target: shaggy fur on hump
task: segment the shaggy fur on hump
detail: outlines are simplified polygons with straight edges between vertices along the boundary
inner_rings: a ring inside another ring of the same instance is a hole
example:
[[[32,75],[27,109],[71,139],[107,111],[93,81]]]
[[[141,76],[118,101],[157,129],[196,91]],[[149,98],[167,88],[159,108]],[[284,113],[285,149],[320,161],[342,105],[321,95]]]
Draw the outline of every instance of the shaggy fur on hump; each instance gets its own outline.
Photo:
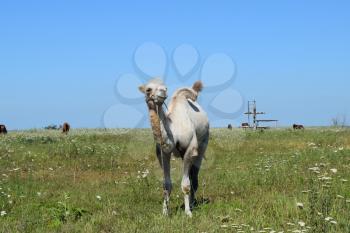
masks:
[[[203,83],[200,81],[196,81],[193,85],[192,89],[196,92],[198,93],[202,91],[203,87]]]
[[[193,85],[193,87],[191,88],[186,88],[188,87],[178,89],[174,94],[173,97],[174,100],[178,97],[182,96],[186,98],[187,99],[191,99],[192,101],[196,101],[199,93],[203,89],[203,85],[201,81],[196,81]]]
[[[197,81],[193,84],[192,88],[186,88],[188,87],[178,89],[173,95],[171,104],[169,105],[169,109],[168,114],[170,114],[172,113],[174,109],[176,104],[182,99],[189,99],[195,102],[197,99],[200,91],[202,91],[203,87],[203,85],[201,81]]]

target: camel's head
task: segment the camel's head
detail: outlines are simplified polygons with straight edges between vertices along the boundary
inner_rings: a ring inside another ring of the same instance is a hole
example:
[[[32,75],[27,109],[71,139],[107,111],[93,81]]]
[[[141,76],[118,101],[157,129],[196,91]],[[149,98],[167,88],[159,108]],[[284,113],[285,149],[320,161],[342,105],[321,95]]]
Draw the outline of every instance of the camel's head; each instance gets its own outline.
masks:
[[[152,79],[147,83],[143,85],[140,86],[139,89],[141,92],[145,94],[146,100],[147,101],[154,101],[156,104],[161,105],[163,104],[167,97],[167,88],[164,84],[162,80],[158,79]]]

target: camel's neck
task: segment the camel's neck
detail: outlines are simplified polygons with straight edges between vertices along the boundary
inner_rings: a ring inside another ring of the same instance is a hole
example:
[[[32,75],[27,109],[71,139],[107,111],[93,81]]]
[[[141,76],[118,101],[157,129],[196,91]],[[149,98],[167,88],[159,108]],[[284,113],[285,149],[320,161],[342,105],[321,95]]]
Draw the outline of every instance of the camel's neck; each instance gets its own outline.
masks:
[[[162,144],[168,144],[172,142],[172,134],[169,126],[170,122],[161,106],[157,107],[154,103],[155,102],[148,102],[149,115],[152,129],[154,137],[157,143]]]

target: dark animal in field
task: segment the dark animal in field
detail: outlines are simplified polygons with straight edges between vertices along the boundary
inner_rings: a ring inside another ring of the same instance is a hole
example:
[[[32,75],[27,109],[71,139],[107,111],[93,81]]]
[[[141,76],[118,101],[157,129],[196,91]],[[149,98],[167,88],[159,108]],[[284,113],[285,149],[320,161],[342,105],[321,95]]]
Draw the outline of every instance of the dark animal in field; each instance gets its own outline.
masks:
[[[53,124],[49,125],[45,127],[44,128],[44,129],[49,130],[57,130],[58,129],[57,125]]]
[[[1,124],[0,125],[0,134],[7,134],[7,130],[5,125]]]
[[[293,124],[293,128],[294,130],[299,129],[304,129],[304,126],[303,125]]]
[[[69,130],[70,130],[70,126],[69,123],[65,122],[62,127],[62,133],[68,134]]]
[[[233,129],[231,128],[233,128],[231,124],[230,125],[229,123],[227,128],[231,130]]]

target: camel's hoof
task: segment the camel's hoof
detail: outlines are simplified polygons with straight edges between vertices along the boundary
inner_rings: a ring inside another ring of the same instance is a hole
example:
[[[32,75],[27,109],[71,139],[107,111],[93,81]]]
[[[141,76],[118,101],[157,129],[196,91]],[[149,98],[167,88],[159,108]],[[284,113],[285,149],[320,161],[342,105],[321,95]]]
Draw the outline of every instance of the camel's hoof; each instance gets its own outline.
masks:
[[[190,211],[185,211],[186,215],[191,218],[192,218],[192,212]]]
[[[165,208],[163,208],[163,215],[165,216],[169,216],[169,210]]]

